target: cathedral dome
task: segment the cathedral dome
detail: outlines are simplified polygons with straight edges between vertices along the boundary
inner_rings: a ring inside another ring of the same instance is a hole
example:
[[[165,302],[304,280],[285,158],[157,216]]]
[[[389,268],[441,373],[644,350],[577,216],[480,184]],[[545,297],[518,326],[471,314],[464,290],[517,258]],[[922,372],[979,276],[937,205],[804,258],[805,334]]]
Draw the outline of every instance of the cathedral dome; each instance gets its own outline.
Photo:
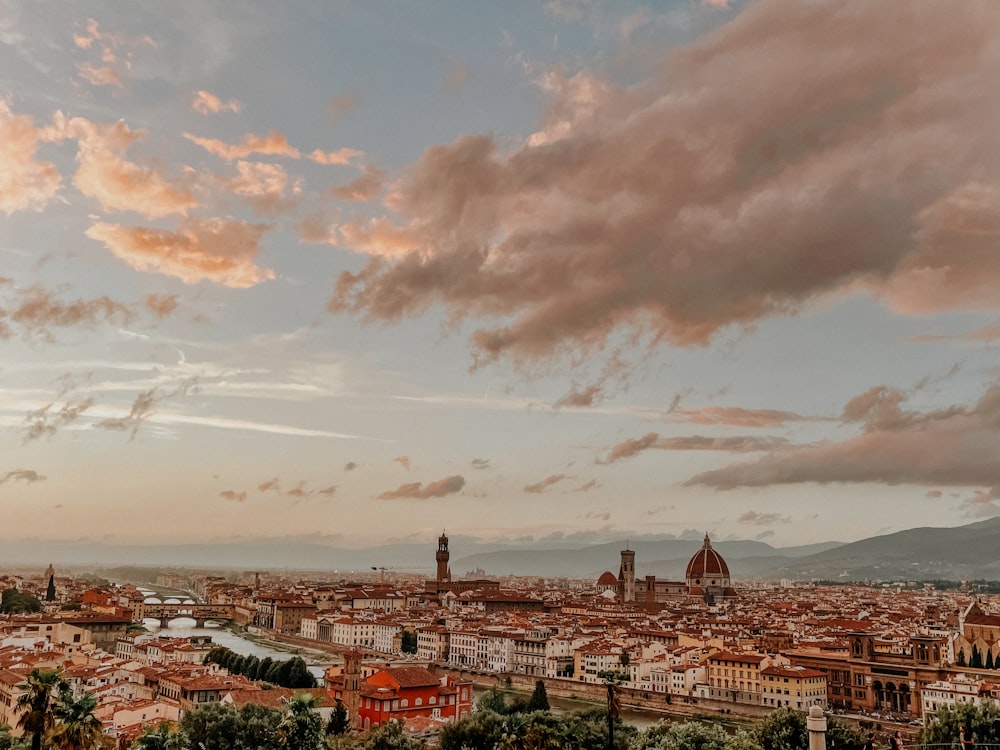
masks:
[[[712,547],[707,532],[704,538],[703,547],[696,552],[687,565],[685,578],[689,580],[717,577],[729,578],[730,574],[728,567],[724,559]]]
[[[618,585],[618,577],[609,571],[605,571],[599,578],[596,585],[603,587],[609,586],[613,587]]]

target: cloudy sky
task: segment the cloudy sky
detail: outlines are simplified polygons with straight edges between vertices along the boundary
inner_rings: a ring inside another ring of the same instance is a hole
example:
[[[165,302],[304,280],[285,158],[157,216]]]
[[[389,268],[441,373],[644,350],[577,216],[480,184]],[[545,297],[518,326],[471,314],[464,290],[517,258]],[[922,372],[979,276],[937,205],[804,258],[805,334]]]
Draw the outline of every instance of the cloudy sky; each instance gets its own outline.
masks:
[[[606,539],[694,530],[785,545],[864,536],[921,525],[953,526],[1000,514],[1000,289],[1000,3],[761,0],[754,2],[552,0],[535,2],[241,2],[132,2],[0,2],[0,537],[165,542],[306,535],[344,545],[434,538],[439,531],[491,539]]]

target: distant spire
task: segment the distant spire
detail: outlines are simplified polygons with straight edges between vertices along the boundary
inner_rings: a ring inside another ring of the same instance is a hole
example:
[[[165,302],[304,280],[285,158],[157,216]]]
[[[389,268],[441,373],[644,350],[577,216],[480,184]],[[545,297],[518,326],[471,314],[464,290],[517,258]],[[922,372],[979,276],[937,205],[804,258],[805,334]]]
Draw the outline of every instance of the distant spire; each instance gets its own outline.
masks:
[[[706,531],[703,544],[703,548],[706,549],[711,549],[711,544],[708,532]]]

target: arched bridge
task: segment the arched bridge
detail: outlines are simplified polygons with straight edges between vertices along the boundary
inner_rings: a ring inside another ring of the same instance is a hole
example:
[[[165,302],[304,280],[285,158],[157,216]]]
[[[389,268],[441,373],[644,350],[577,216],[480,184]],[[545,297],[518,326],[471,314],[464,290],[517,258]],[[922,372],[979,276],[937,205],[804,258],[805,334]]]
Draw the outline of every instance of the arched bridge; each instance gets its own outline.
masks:
[[[146,618],[153,618],[165,623],[179,617],[186,617],[196,620],[198,626],[202,626],[207,621],[232,621],[234,617],[234,605],[228,604],[204,604],[180,603],[176,604],[150,603],[141,602],[135,604],[133,610],[133,621],[140,623]]]

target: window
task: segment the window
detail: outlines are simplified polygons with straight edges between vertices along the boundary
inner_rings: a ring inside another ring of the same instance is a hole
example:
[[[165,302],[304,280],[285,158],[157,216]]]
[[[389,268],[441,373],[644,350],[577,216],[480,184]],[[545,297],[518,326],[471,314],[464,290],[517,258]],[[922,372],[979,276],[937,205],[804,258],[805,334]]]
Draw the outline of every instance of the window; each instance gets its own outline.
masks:
[[[423,698],[417,697],[414,702],[415,707],[416,706],[421,706],[423,702]]]

